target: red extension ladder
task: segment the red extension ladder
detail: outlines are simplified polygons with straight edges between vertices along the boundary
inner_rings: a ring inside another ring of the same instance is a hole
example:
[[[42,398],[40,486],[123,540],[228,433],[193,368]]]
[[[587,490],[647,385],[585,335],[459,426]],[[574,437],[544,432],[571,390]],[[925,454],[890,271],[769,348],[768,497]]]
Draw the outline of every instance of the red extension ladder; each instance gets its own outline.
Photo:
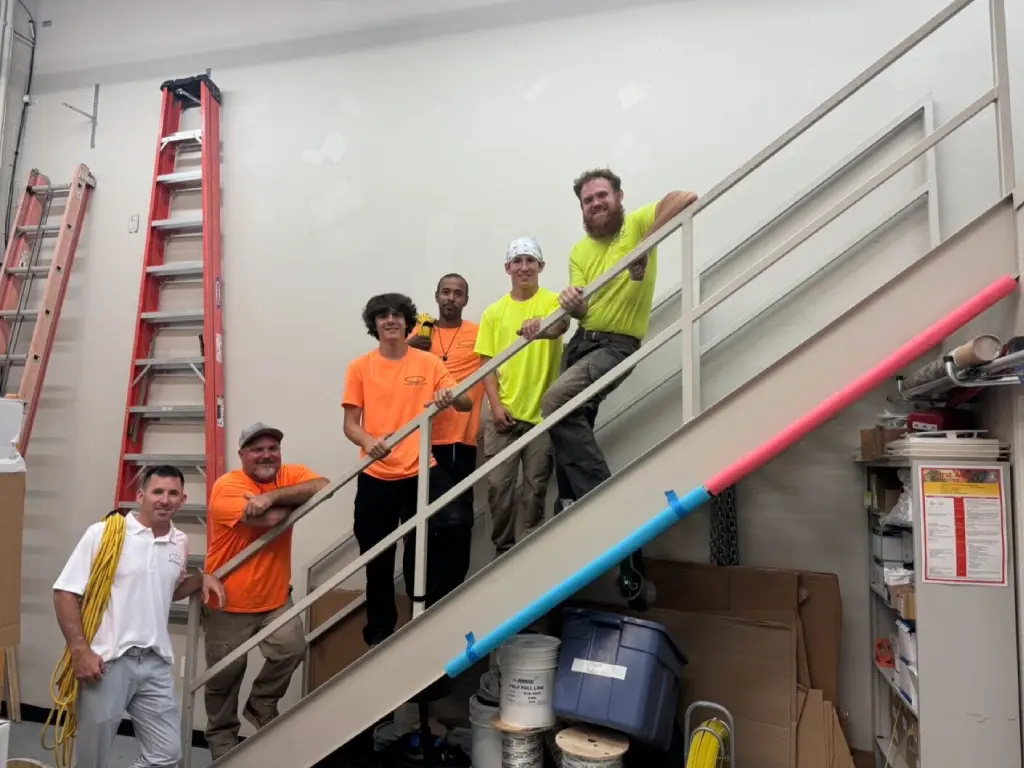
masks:
[[[88,167],[81,163],[74,171],[70,184],[53,185],[48,178],[35,169],[30,172],[20,200],[0,271],[0,396],[16,397],[25,403],[25,414],[18,445],[19,452],[24,456],[37,411],[44,380],[89,200],[96,183]],[[66,198],[59,223],[48,222],[54,201]],[[44,253],[44,240],[56,237],[51,255]],[[33,326],[30,334],[25,332],[27,324]]]
[[[162,107],[132,355],[115,501],[118,509],[136,509],[137,480],[148,465],[171,464],[187,474],[198,473],[205,478],[204,493],[191,495],[202,500],[187,503],[179,515],[205,523],[206,499],[216,478],[226,471],[224,417],[220,152],[220,91],[207,74],[162,83]],[[202,396],[195,392],[188,403],[180,402],[182,377],[202,386]],[[188,109],[197,108],[201,122],[198,128],[184,129]],[[184,213],[179,209],[182,199],[201,196],[201,204]],[[190,284],[192,293],[201,293],[201,302],[193,295],[187,308],[179,308]],[[170,448],[153,447],[162,438],[174,446]],[[173,390],[171,396],[160,397],[160,390]]]

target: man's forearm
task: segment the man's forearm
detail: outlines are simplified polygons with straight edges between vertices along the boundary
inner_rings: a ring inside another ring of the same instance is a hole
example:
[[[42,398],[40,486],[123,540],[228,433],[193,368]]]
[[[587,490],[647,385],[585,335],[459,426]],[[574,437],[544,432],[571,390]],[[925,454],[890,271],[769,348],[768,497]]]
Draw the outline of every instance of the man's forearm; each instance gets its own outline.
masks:
[[[172,601],[178,601],[191,596],[202,588],[203,580],[203,572],[188,574],[179,585],[175,589],[172,596]]]
[[[485,394],[487,398],[489,406],[492,412],[496,411],[501,404],[498,388],[498,383],[496,374],[492,373],[485,377],[483,381]],[[485,358],[485,361],[490,358]]]
[[[537,339],[554,340],[559,338],[567,332],[571,323],[567,318],[563,318],[536,336]]]
[[[689,205],[696,201],[697,197],[696,193],[685,191],[674,191],[669,193],[656,205],[655,220],[651,230],[653,233],[670,221]]]
[[[302,505],[311,498],[329,483],[326,478],[317,478],[305,482],[272,490],[263,495],[270,497],[273,506],[281,506],[285,507]]]
[[[57,622],[64,637],[69,650],[74,651],[89,649],[89,644],[85,637],[82,622],[80,599],[78,595],[70,592],[54,590],[54,603]]]

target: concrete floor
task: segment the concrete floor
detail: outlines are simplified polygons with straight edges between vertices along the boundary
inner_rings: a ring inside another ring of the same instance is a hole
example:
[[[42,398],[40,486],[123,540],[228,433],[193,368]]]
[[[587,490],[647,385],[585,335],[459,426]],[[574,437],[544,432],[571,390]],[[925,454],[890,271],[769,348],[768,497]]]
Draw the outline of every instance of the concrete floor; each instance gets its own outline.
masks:
[[[54,765],[53,754],[43,749],[40,742],[43,725],[36,723],[22,722],[11,724],[11,729],[8,758],[33,758],[48,766]],[[105,768],[128,768],[139,755],[139,747],[135,739],[122,736],[116,737],[112,762]],[[192,768],[208,768],[212,763],[209,752],[204,749],[192,749]]]

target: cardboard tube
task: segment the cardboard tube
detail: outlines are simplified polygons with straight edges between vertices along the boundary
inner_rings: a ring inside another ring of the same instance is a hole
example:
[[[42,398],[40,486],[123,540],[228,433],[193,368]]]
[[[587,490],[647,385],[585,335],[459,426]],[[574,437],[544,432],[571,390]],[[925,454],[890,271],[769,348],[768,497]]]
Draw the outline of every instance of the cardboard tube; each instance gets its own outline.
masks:
[[[999,356],[1002,346],[1000,339],[992,335],[980,335],[934,360],[916,371],[908,380],[911,387],[916,387],[933,381],[944,375],[945,367],[945,357],[951,356],[956,367],[960,369],[978,366],[993,361]]]

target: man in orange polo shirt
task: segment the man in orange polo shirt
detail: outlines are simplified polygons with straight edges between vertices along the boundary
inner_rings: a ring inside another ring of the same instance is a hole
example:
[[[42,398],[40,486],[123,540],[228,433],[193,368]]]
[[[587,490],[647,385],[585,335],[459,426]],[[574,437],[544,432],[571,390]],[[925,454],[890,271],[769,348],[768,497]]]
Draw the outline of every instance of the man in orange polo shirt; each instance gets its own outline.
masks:
[[[214,484],[208,504],[206,572],[215,572],[327,485],[329,481],[300,464],[282,464],[281,449],[282,431],[258,422],[243,430],[239,439],[239,455],[243,468],[223,474]],[[211,667],[291,607],[292,530],[288,529],[223,580],[226,602],[219,611],[203,608],[201,616],[205,637],[206,665]],[[304,627],[297,616],[258,645],[266,661],[253,683],[243,714],[258,730],[278,715],[277,704],[288,688],[294,671],[302,661],[306,650]],[[206,737],[212,755],[215,760],[237,745],[239,726],[238,699],[247,661],[244,656],[210,680],[205,687]]]
[[[426,406],[469,412],[474,405],[468,395],[454,396],[455,381],[440,358],[409,346],[406,339],[416,322],[416,307],[409,297],[394,292],[371,297],[361,315],[368,333],[378,342],[376,349],[352,361],[347,369],[342,400],[345,436],[360,449],[360,456],[375,459],[357,478],[353,530],[362,554],[390,535],[400,524],[413,518],[417,511],[420,436],[416,431],[389,450],[386,438],[422,415]],[[413,601],[430,606],[460,584],[468,573],[474,515],[457,499],[438,511],[428,522],[426,595],[414,594],[415,554],[415,532],[404,537],[403,572],[407,593]],[[373,647],[392,634],[397,623],[394,581],[396,546],[390,547],[366,565],[366,601],[367,623],[363,631],[365,643]],[[451,479],[431,455],[429,478],[429,499],[434,500],[452,488]]]
[[[463,318],[463,312],[469,300],[468,282],[460,274],[450,273],[440,279],[435,292],[440,315],[431,324],[429,335],[422,334],[422,324],[418,324],[408,340],[409,345],[420,350],[430,352],[440,358],[456,383],[460,383],[479,369],[481,360],[475,349],[479,328],[478,324]],[[453,484],[457,484],[470,475],[477,468],[477,442],[484,391],[482,382],[467,393],[472,402],[472,409],[464,413],[450,408],[438,414],[432,422],[432,452],[440,467],[447,473]],[[473,489],[471,488],[459,498],[472,511],[474,507]]]

